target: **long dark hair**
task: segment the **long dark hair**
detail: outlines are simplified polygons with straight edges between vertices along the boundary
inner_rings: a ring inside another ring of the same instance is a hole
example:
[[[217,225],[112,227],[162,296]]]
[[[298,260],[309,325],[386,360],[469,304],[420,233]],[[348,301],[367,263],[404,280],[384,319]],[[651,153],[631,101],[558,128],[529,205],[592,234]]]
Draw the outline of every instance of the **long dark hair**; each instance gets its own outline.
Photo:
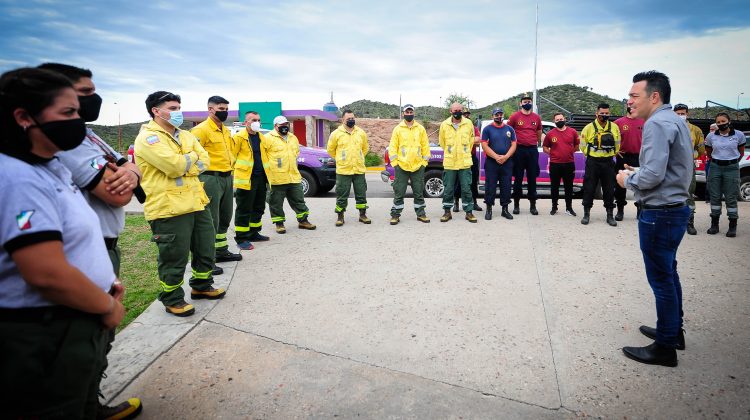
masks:
[[[46,108],[52,104],[63,88],[72,88],[71,82],[64,76],[49,70],[27,67],[9,71],[0,75],[0,152],[26,152],[31,149],[31,145],[23,128],[18,125],[13,114],[15,110],[21,108],[27,111],[32,117],[36,117]]]

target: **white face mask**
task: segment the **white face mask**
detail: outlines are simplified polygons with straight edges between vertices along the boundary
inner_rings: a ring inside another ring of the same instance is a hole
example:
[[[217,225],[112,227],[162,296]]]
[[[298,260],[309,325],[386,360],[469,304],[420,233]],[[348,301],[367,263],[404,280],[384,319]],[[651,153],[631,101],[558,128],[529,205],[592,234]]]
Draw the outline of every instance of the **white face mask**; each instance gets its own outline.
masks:
[[[686,121],[687,119],[687,115],[679,115],[680,118]]]
[[[252,122],[250,125],[250,129],[254,132],[260,132],[261,127],[261,123],[256,121],[257,122]]]

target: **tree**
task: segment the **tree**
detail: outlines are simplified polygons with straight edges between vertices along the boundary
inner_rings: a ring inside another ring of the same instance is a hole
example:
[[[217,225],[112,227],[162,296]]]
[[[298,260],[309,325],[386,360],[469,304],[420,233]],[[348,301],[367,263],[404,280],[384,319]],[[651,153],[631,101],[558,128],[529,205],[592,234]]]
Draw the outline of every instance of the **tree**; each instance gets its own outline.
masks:
[[[475,105],[474,101],[464,94],[460,93],[453,92],[447,96],[444,102],[445,107],[448,108],[454,103],[458,103],[467,109],[471,109]]]

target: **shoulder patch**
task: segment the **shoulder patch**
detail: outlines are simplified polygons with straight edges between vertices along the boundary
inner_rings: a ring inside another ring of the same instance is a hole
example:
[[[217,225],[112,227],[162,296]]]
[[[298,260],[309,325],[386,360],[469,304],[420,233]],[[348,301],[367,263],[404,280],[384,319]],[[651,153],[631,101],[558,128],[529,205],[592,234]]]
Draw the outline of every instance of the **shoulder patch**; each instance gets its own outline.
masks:
[[[90,161],[90,165],[93,169],[98,171],[102,169],[104,165],[103,165],[95,158]]]
[[[152,145],[159,142],[159,139],[157,135],[151,135],[153,136],[149,136],[146,140],[148,144]]]
[[[512,136],[510,131],[506,131],[506,135],[508,138],[512,138],[510,137]]]
[[[24,210],[19,213],[16,217],[18,227],[20,231],[31,229],[31,224],[30,220],[36,210]]]

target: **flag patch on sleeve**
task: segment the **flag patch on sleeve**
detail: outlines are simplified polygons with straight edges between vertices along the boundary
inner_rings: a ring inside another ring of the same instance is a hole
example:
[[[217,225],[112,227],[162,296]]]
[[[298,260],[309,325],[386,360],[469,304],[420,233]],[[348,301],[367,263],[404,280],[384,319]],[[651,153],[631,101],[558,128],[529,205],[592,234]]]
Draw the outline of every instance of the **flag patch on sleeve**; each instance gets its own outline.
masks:
[[[146,140],[149,145],[152,145],[159,142],[159,140],[158,136],[154,135],[150,136],[146,139]]]
[[[99,159],[92,159],[90,162],[90,166],[95,170],[99,171],[100,170],[105,166],[97,160]]]
[[[31,228],[31,224],[30,220],[36,210],[27,210],[23,211],[16,216],[18,228],[23,231],[23,230],[27,230]]]

